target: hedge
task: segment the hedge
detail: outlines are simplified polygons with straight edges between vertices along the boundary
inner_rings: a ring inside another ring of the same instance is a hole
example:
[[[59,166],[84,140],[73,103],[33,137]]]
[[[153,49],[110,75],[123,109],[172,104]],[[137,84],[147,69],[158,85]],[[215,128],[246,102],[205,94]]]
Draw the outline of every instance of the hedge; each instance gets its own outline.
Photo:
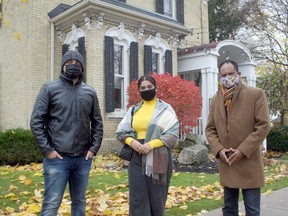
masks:
[[[11,129],[6,131],[0,132],[0,165],[18,165],[16,164],[23,165],[28,164],[33,162],[36,163],[42,162],[43,158],[42,154],[40,152],[30,129],[24,129],[18,128],[16,129]]]
[[[273,127],[272,127],[269,134],[267,138],[267,150],[270,150],[280,152],[288,152],[288,126],[275,126]]]

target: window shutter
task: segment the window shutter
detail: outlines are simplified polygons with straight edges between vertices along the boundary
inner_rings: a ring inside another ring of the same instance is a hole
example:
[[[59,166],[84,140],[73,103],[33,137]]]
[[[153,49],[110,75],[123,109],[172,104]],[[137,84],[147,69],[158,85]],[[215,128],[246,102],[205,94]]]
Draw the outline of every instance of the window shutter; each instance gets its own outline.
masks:
[[[114,112],[115,106],[115,98],[114,79],[114,42],[112,37],[105,36],[105,49],[104,53],[105,69],[105,99],[106,103],[105,104],[106,112]]]
[[[63,44],[62,47],[62,56],[68,51],[69,45],[67,44]]]
[[[149,75],[150,73],[151,71],[152,73],[152,47],[147,45],[144,45],[144,73],[145,75]]]
[[[130,47],[130,84],[133,81],[138,79],[138,43],[136,42],[131,42]]]
[[[170,50],[166,50],[165,53],[165,72],[167,72],[171,74],[172,77],[173,66],[172,68],[173,64],[172,55],[172,51]]]
[[[162,14],[164,14],[164,1],[162,0],[156,0],[156,12]]]
[[[83,64],[84,70],[84,82],[86,82],[86,73],[87,75],[86,70],[87,72],[86,64],[87,66],[86,61],[86,56],[85,41],[85,37],[82,37],[78,39],[78,44],[77,51],[83,56],[84,60],[84,66]]]
[[[177,19],[180,23],[184,24],[184,0],[177,0]]]

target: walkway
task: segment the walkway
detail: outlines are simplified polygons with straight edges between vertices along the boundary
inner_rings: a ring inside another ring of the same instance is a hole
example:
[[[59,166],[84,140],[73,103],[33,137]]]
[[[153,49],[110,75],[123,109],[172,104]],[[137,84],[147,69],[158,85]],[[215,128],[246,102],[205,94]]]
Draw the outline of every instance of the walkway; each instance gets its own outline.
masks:
[[[261,200],[261,216],[288,216],[288,187],[281,189],[273,192],[267,195],[262,195]],[[204,216],[221,216],[222,214],[221,208],[217,209],[209,212],[205,214],[202,215]],[[243,214],[239,214],[244,216],[245,211],[243,203],[243,201],[241,201],[240,203],[239,201],[240,212]]]

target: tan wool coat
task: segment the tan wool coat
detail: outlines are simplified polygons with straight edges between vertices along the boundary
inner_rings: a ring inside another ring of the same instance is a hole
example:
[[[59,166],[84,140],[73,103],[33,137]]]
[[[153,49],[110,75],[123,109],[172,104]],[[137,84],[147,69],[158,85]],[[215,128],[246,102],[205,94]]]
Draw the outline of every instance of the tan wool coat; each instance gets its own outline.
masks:
[[[218,165],[220,177],[220,183],[223,187],[238,188],[242,188],[246,189],[251,188],[258,188],[264,186],[264,165],[262,155],[262,144],[270,130],[270,120],[268,107],[264,91],[258,88],[246,86],[240,81],[233,96],[230,114],[229,133],[227,130],[225,122],[226,120],[226,113],[222,93],[220,89],[212,99],[210,106],[210,110],[205,131],[207,139],[210,145],[212,153],[218,158],[219,151],[224,148],[229,148],[238,149],[245,155],[242,159],[230,166],[225,162],[219,159]]]

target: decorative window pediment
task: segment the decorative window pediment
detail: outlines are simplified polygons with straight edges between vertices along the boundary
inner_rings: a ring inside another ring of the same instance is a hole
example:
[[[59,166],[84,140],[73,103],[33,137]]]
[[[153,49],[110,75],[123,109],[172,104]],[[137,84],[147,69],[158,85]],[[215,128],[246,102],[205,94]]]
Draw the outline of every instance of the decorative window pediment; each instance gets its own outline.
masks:
[[[170,49],[169,45],[166,41],[161,38],[161,34],[156,32],[156,36],[151,36],[145,41],[144,54],[144,71],[147,75],[151,72],[162,73],[166,72],[165,61],[166,61],[165,56],[165,52]]]
[[[76,47],[78,47],[78,42],[79,38],[86,37],[85,33],[82,29],[78,28],[77,28],[75,24],[72,24],[72,28],[71,32],[69,32],[65,39],[64,44],[68,44],[71,51],[72,50],[76,50]]]

